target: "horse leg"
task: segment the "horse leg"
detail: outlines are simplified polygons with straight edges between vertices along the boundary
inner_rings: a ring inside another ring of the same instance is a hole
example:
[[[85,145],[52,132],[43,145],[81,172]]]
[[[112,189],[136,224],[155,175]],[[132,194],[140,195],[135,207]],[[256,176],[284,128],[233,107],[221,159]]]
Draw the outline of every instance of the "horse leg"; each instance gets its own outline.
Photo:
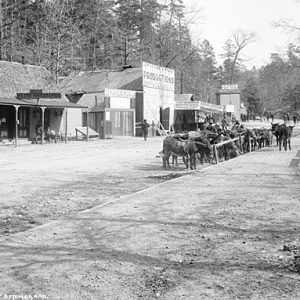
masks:
[[[189,164],[190,158],[188,154],[186,159],[183,155],[183,157],[185,160],[186,168],[188,169],[189,168]]]
[[[162,158],[163,162],[163,168],[166,169],[167,167],[170,168],[169,158],[171,154],[168,154],[164,153]]]
[[[278,139],[279,151],[281,151],[281,147],[282,141],[280,138]]]
[[[283,142],[284,150],[287,151],[287,139],[285,138],[284,137]]]

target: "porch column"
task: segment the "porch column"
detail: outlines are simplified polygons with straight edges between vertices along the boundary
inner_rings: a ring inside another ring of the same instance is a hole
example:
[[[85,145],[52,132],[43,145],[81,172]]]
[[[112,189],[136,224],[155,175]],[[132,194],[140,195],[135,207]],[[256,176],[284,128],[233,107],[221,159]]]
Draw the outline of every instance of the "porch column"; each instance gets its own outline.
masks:
[[[18,111],[19,107],[18,105],[14,105],[15,109],[15,147],[18,147],[18,127],[19,123],[18,116]]]
[[[67,143],[68,126],[68,110],[69,109],[65,108],[65,143]]]
[[[135,127],[136,122],[135,113],[135,109],[133,112],[133,136],[136,137],[136,125]]]
[[[42,113],[42,135],[41,139],[43,140],[41,140],[42,146],[44,143],[45,132],[44,125],[45,121],[45,117],[44,115],[46,107],[41,107]]]
[[[88,143],[89,139],[89,114],[88,109],[86,109],[87,119],[87,123],[86,136],[87,136],[86,140]]]

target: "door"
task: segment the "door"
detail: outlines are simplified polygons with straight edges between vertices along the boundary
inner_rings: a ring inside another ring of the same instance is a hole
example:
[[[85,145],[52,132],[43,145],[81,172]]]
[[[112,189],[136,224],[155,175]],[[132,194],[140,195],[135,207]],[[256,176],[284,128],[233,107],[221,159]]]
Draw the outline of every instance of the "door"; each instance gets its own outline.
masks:
[[[115,136],[133,136],[133,111],[111,111],[112,131],[112,135]]]
[[[20,107],[18,111],[18,118],[19,122],[18,131],[18,137],[21,138],[28,138],[29,136],[29,108],[21,107]]]
[[[168,107],[164,109],[163,108],[161,115],[161,116],[162,121],[161,122],[163,126],[166,130],[168,130],[170,125],[170,108]]]
[[[16,119],[15,112],[15,108],[12,106],[0,106],[0,138],[10,139],[14,139],[15,137],[15,123],[16,125],[15,117]]]
[[[8,138],[8,129],[9,115],[9,111],[10,107],[8,106],[0,106],[0,138]]]

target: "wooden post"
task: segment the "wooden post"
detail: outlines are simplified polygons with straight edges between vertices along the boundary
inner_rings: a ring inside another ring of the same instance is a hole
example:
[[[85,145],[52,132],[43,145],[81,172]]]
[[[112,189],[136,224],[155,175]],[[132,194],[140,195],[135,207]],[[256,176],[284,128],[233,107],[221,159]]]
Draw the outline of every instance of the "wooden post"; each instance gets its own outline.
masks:
[[[42,146],[44,143],[45,131],[44,127],[45,123],[45,117],[44,115],[46,107],[41,107],[42,113],[42,131],[41,142]]]
[[[216,159],[216,164],[220,163],[219,162],[218,152],[217,147],[216,145],[213,146],[214,150]]]
[[[104,110],[103,121],[103,125],[104,139],[106,139],[106,110]]]
[[[15,147],[18,147],[18,127],[19,123],[18,116],[18,111],[19,107],[18,105],[14,105],[15,109]]]
[[[132,114],[133,114],[132,122],[133,124],[132,123],[133,129],[133,135],[135,138],[136,134],[136,126],[135,125],[136,121],[135,116],[135,112],[134,110]],[[153,126],[152,127],[153,129]]]
[[[239,136],[239,140],[240,148],[241,153],[243,154],[243,147],[242,142],[242,138],[243,137]]]
[[[87,117],[87,121],[86,136],[86,140],[88,143],[89,139],[89,129],[88,131],[89,127],[89,116],[88,107],[86,110]]]
[[[251,147],[252,149],[251,144],[251,137],[249,135],[249,152],[253,151],[252,150]]]
[[[67,139],[68,129],[68,111],[66,107],[65,112],[65,143],[67,143]]]

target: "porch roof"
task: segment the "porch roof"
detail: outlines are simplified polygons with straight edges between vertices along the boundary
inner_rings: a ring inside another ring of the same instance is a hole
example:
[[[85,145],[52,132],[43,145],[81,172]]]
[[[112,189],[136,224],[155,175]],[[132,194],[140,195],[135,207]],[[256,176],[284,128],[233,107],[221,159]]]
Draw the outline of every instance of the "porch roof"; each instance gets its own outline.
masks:
[[[27,103],[22,100],[19,100],[15,98],[12,98],[0,97],[0,105],[16,105],[29,106],[33,106]]]
[[[24,102],[30,105],[31,106],[35,106],[53,108],[87,108],[87,106],[84,106],[70,102],[61,100],[45,99],[40,99],[37,101],[36,99],[33,99],[29,100],[21,100]]]
[[[85,106],[79,105],[71,102],[59,100],[47,99],[40,99],[37,103],[37,100],[21,100],[14,98],[12,98],[0,97],[0,105],[14,105],[30,107],[38,107],[59,108],[88,108]]]

